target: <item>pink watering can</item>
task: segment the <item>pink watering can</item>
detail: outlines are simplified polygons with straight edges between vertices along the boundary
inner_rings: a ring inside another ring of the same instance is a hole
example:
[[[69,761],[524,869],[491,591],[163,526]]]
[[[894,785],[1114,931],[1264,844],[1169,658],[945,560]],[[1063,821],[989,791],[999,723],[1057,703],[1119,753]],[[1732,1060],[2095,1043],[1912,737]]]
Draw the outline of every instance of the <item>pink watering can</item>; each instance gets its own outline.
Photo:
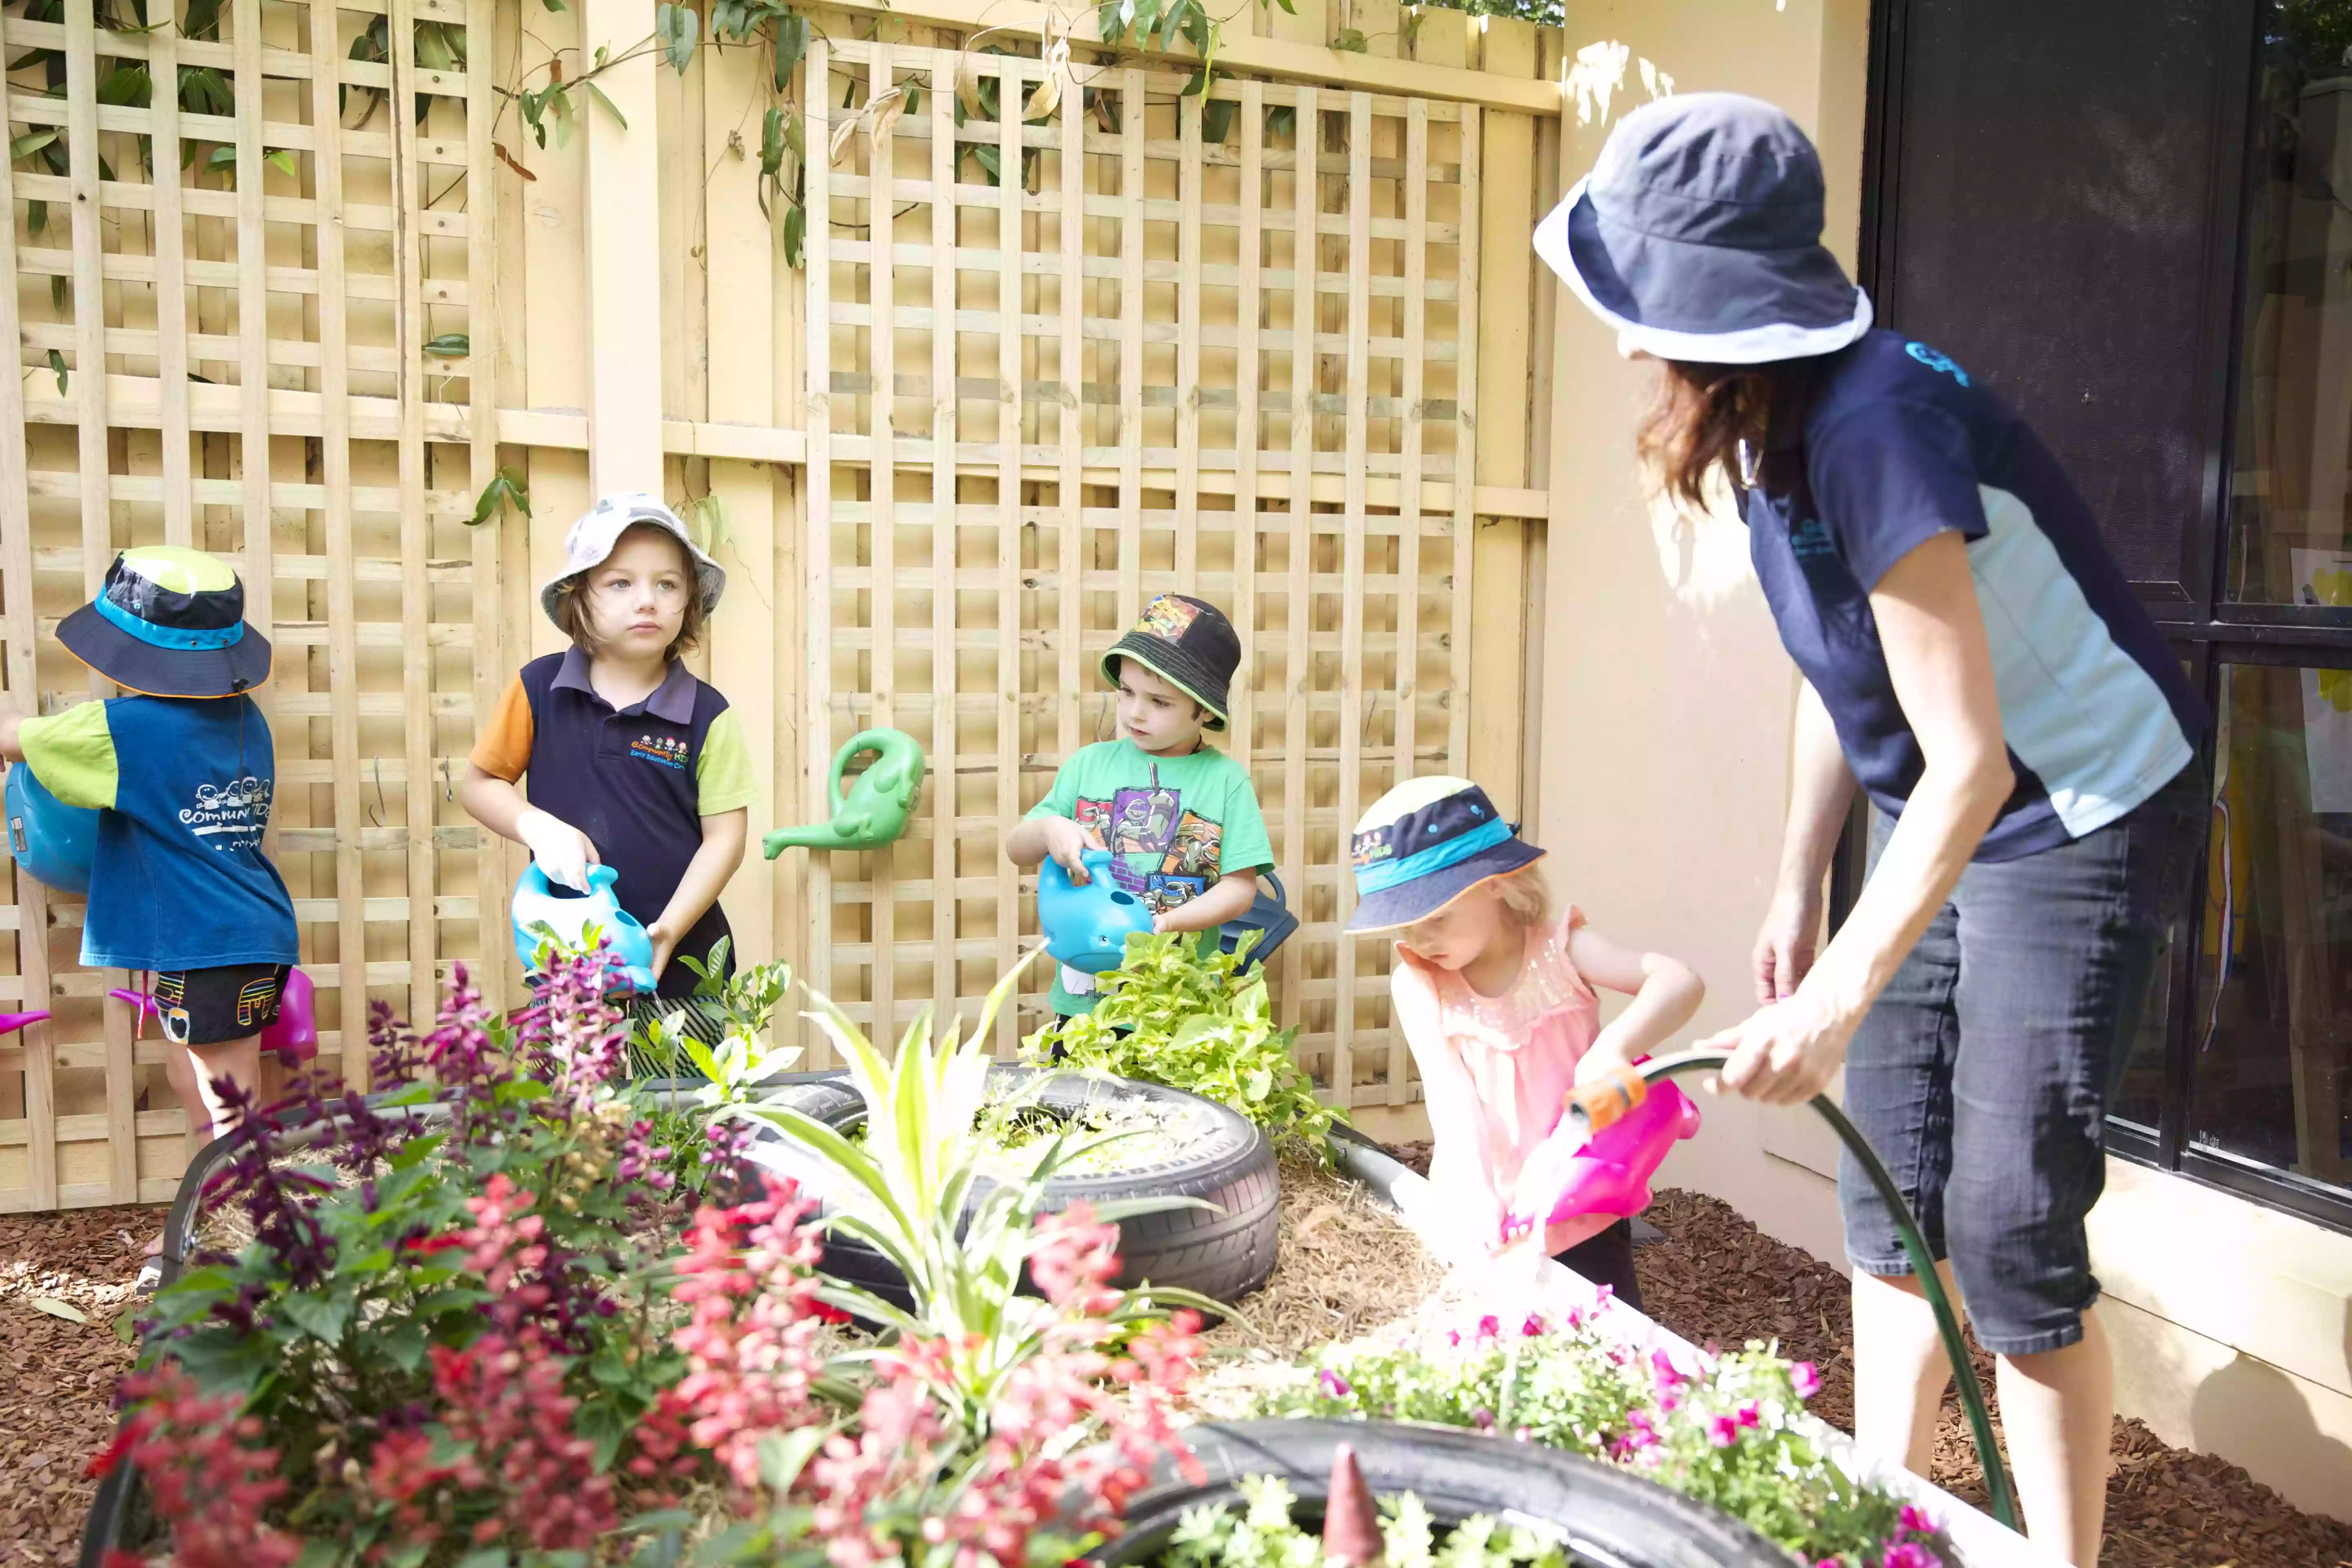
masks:
[[[0,1012],[0,1037],[16,1032],[49,1018],[51,1015],[47,1011],[37,1010],[26,1012]]]
[[[260,1047],[263,1052],[275,1054],[285,1063],[304,1063],[316,1057],[318,1046],[313,985],[300,968],[290,968],[283,987],[278,1018],[261,1032]],[[109,992],[111,996],[129,1005],[142,1016],[160,1018],[160,1008],[152,994],[118,988]]]
[[[1542,1223],[1549,1226],[1588,1215],[1633,1215],[1651,1201],[1649,1180],[1674,1144],[1696,1133],[1701,1121],[1697,1107],[1669,1081],[1648,1086],[1637,1072],[1629,1069],[1571,1092],[1561,1122],[1532,1155],[1521,1178],[1522,1190],[1556,1194]],[[1513,1226],[1528,1223],[1534,1215],[1514,1215]]]

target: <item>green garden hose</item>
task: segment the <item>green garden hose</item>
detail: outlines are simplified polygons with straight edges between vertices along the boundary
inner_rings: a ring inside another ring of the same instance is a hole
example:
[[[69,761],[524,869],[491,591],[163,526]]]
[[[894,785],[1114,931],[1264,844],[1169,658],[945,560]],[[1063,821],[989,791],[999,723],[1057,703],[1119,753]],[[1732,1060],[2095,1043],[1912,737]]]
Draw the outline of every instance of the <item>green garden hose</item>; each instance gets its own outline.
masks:
[[[1810,1104],[1833,1129],[1871,1181],[1893,1217],[1899,1237],[1936,1319],[1985,1474],[1992,1515],[2001,1525],[2013,1531],[2019,1529],[2013,1493],[1994,1436],[1984,1397],[1942,1281],[1906,1199],[1871,1145],[1839,1107],[1826,1096],[1815,1096]],[[1568,1110],[1590,1132],[1608,1124],[1641,1100],[1650,1083],[1688,1072],[1717,1069],[1728,1063],[1728,1054],[1717,1051],[1687,1051],[1654,1058],[1638,1066],[1625,1078],[1590,1085],[1570,1097]]]

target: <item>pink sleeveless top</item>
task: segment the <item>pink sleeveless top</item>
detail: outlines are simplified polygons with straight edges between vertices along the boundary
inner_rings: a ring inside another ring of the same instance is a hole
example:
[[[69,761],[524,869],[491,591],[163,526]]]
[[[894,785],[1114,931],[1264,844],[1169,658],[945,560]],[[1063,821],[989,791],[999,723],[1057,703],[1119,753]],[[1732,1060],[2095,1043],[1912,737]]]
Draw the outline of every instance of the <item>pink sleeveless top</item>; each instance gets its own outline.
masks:
[[[1572,907],[1556,927],[1530,935],[1530,945],[1517,982],[1501,996],[1481,996],[1457,974],[1425,964],[1400,948],[1392,988],[1400,1024],[1417,1055],[1443,1048],[1464,1068],[1475,1093],[1475,1142],[1469,1147],[1437,1125],[1431,1181],[1441,1189],[1476,1190],[1480,1175],[1508,1204],[1523,1164],[1559,1123],[1579,1060],[1600,1031],[1599,999],[1573,966],[1568,952],[1569,935],[1584,918]],[[1580,1216],[1549,1230],[1546,1249],[1556,1254],[1613,1224],[1613,1216]]]

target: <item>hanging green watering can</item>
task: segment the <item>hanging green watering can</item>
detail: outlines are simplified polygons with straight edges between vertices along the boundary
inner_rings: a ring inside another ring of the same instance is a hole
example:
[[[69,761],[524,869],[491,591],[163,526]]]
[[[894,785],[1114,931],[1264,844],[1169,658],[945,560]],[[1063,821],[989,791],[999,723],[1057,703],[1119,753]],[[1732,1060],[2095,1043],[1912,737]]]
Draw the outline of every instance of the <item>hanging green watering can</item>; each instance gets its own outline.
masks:
[[[824,824],[779,829],[766,835],[762,841],[765,858],[773,859],[786,847],[854,851],[880,849],[904,835],[927,768],[923,752],[914,738],[898,730],[877,729],[860,732],[844,745],[834,759],[827,793],[834,805],[832,819]],[[879,757],[843,792],[844,774],[852,759],[870,751]]]

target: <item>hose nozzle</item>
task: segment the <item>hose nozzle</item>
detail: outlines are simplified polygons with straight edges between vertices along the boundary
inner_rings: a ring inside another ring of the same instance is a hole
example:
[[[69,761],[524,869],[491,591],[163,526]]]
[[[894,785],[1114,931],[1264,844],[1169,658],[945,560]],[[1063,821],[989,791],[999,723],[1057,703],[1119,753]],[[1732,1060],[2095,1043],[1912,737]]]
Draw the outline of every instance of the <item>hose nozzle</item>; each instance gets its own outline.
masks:
[[[1645,1101],[1649,1084],[1637,1068],[1621,1068],[1603,1078],[1574,1089],[1566,1099],[1566,1113],[1589,1138],[1615,1122]]]

